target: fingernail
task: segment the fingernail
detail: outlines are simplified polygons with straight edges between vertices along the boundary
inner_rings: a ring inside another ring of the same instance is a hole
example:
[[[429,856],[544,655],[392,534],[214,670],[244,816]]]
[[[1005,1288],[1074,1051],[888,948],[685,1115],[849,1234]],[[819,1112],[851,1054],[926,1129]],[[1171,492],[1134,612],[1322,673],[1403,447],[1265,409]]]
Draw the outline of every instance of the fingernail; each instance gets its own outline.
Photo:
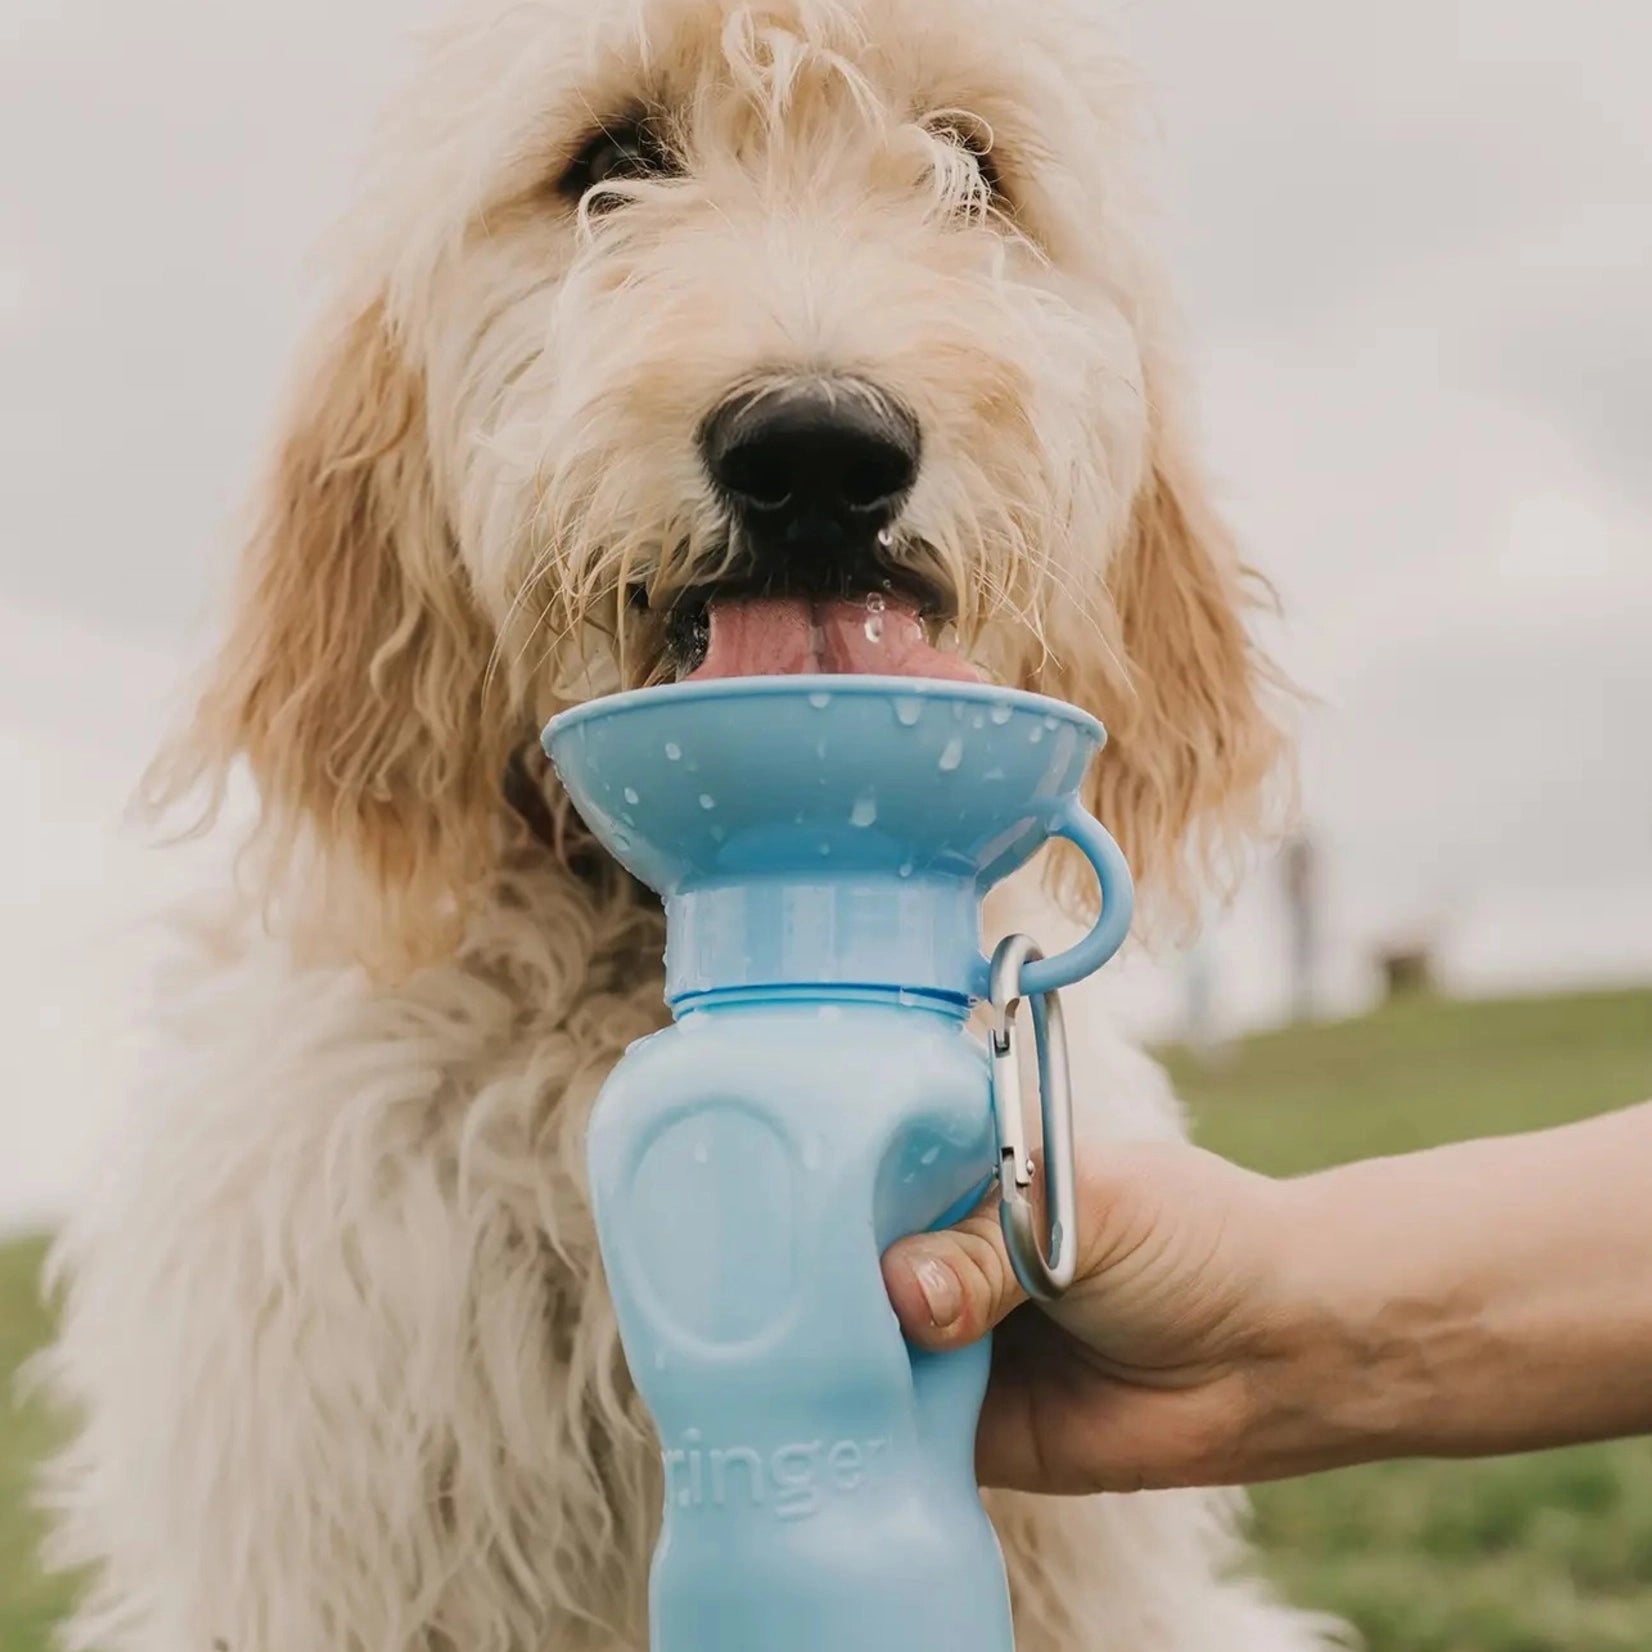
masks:
[[[933,1327],[944,1330],[953,1325],[962,1314],[963,1296],[956,1276],[950,1268],[933,1256],[922,1256],[914,1263],[914,1274],[929,1311]]]

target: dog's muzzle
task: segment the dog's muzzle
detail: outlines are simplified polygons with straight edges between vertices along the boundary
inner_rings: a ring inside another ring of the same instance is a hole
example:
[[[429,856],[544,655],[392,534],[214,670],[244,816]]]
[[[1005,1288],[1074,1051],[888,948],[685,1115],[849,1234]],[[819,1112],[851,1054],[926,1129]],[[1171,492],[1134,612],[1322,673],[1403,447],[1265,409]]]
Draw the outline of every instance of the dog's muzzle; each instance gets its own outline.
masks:
[[[729,511],[737,539],[758,579],[791,589],[833,591],[868,584],[892,542],[894,525],[917,479],[922,455],[918,419],[877,387],[853,379],[814,379],[732,398],[707,418],[700,435],[704,463]]]

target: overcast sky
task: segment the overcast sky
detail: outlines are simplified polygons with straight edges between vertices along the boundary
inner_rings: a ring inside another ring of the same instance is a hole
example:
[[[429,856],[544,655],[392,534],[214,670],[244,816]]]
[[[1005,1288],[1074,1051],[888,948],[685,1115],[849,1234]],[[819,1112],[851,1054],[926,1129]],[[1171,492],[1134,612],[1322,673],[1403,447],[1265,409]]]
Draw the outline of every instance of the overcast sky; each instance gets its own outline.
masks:
[[[1140,0],[1130,24],[1162,115],[1167,225],[1198,346],[1210,454],[1251,555],[1280,585],[1288,612],[1279,648],[1318,702],[1306,725],[1306,815],[1326,849],[1338,1000],[1354,1002],[1370,945],[1416,928],[1436,935],[1453,979],[1471,988],[1652,975],[1652,106],[1652,7],[1643,0],[1392,0],[1377,8],[1306,0]],[[153,952],[129,927],[155,895],[199,876],[196,861],[153,856],[114,834],[119,806],[227,571],[227,545],[287,353],[309,305],[308,249],[343,206],[373,108],[406,62],[406,25],[432,12],[429,0],[0,0],[0,795],[13,805],[0,825],[0,1208],[54,1200],[124,1067],[108,1053]],[[1280,994],[1278,906],[1264,877],[1211,940],[1226,1015],[1266,1015]],[[1174,1002],[1174,976],[1136,966],[1125,986],[1135,1013],[1160,1023]]]

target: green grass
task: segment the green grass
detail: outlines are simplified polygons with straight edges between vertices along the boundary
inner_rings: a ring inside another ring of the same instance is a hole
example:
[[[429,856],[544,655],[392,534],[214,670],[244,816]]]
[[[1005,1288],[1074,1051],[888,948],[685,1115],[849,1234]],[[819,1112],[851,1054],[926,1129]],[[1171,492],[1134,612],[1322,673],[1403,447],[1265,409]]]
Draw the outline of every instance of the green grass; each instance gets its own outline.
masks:
[[[62,1578],[43,1578],[32,1563],[39,1528],[30,1503],[29,1484],[35,1465],[52,1442],[52,1427],[42,1406],[17,1394],[16,1373],[23,1361],[47,1339],[50,1319],[40,1297],[38,1280],[46,1241],[27,1238],[0,1247],[0,1652],[45,1652],[51,1626],[61,1616],[68,1598],[68,1586]]]
[[[1387,1463],[1259,1490],[1258,1528],[1274,1573],[1294,1599],[1338,1612],[1358,1625],[1373,1652],[1652,1652],[1652,1442],[1642,1441],[1477,1464]],[[1249,1040],[1215,1071],[1173,1053],[1172,1063],[1204,1143],[1257,1168],[1288,1175],[1356,1157],[1411,1150],[1453,1139],[1536,1128],[1652,1098],[1652,991],[1524,1002],[1453,1003],[1426,998],[1403,1002],[1356,1022],[1298,1029]]]
[[[1261,1490],[1257,1527],[1273,1570],[1294,1599],[1346,1615],[1365,1633],[1371,1652],[1652,1652],[1652,1441],[1478,1464],[1388,1463]],[[1249,1040],[1218,1070],[1205,1070],[1181,1053],[1170,1058],[1206,1144],[1277,1174],[1475,1135],[1539,1127],[1652,1097],[1652,991],[1523,1002],[1464,1004],[1418,999],[1351,1023],[1293,1030]],[[0,1403],[0,1652],[42,1652],[68,1592],[60,1581],[42,1579],[30,1564],[37,1528],[24,1495],[28,1475],[52,1436],[39,1407]],[[0,1247],[0,1394],[49,1329],[36,1284],[44,1244],[32,1239]]]

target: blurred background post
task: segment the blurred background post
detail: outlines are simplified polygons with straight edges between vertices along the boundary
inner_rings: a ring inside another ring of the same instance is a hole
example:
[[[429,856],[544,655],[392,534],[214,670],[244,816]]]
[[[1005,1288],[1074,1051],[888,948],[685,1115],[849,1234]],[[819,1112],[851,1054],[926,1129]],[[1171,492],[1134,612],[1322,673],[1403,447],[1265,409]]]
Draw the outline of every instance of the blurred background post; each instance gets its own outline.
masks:
[[[1291,1015],[1296,1022],[1306,1022],[1315,1014],[1319,900],[1314,845],[1306,832],[1298,831],[1287,839],[1280,854],[1281,881],[1287,908]]]

